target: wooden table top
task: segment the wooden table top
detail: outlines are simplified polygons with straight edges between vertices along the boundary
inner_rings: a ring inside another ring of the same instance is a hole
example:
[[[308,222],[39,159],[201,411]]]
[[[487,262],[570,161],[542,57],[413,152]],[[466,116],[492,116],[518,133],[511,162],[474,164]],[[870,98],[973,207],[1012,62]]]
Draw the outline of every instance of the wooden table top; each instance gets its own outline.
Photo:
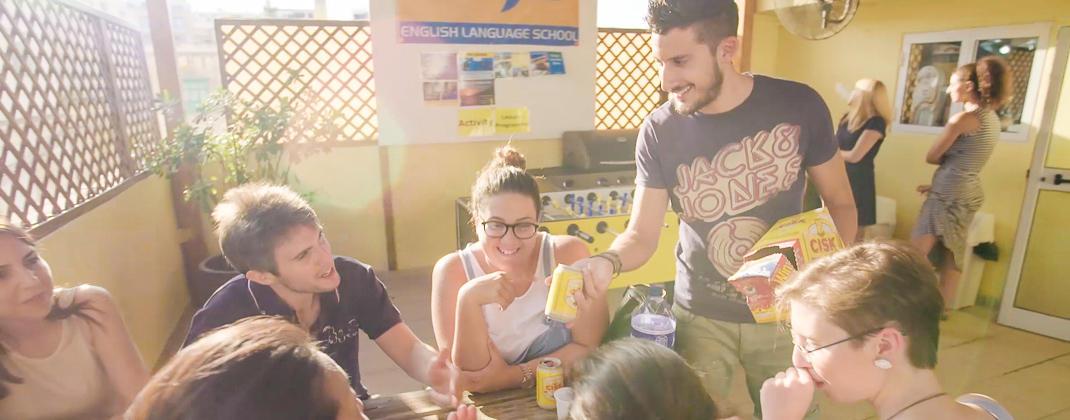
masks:
[[[479,410],[481,418],[501,420],[523,419],[556,420],[556,411],[540,409],[536,402],[534,389],[516,389],[483,394],[468,394],[465,399],[467,403],[475,405]],[[377,397],[364,401],[365,413],[371,420],[430,419],[444,419],[452,409],[440,407],[433,403],[427,391],[420,390],[394,395]]]

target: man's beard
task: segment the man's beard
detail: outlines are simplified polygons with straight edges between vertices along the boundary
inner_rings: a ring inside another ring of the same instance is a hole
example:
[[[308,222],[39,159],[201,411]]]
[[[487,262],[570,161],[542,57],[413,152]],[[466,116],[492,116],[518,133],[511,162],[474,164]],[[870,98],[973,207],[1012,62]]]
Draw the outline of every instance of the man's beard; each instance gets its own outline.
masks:
[[[714,79],[711,86],[703,92],[692,105],[688,105],[674,98],[672,99],[674,108],[677,113],[683,115],[689,115],[699,110],[708,105],[718,98],[723,84],[723,73],[718,64],[714,64]]]

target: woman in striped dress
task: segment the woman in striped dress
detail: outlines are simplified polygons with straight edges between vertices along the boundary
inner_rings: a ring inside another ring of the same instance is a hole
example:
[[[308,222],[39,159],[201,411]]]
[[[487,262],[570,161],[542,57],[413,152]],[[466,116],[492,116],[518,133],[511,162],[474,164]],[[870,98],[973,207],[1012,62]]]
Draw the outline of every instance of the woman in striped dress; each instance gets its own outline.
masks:
[[[965,254],[967,232],[974,216],[984,200],[979,173],[992,154],[1001,132],[1001,122],[996,112],[1011,97],[1012,81],[1008,64],[999,57],[987,56],[977,62],[962,66],[952,75],[947,92],[953,101],[963,103],[964,110],[951,117],[946,127],[926,155],[926,163],[938,165],[930,184],[917,187],[918,192],[927,195],[912,233],[912,242],[925,255],[930,255],[940,271],[941,288],[946,310],[952,307]]]

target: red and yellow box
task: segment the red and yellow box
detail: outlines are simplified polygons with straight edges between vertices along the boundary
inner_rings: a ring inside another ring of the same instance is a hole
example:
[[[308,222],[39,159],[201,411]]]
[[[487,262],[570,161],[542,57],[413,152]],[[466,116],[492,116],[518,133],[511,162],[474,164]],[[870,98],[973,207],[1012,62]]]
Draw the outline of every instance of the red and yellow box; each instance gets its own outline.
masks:
[[[780,253],[775,253],[756,260],[748,261],[732,276],[727,281],[746,297],[746,301],[757,323],[762,323],[776,322],[779,318],[775,306],[775,288],[786,281],[796,271],[786,256]]]
[[[800,270],[819,257],[833,253],[846,247],[838,233],[831,217],[825,208],[820,208],[781,219],[772,226],[752,247],[750,251],[744,259],[749,260],[760,258],[770,253],[769,248],[777,248],[775,251],[785,253],[792,261],[796,270]]]
[[[844,248],[845,244],[837,233],[833,220],[824,207],[778,220],[755,244],[744,258],[745,261],[741,268],[727,280],[744,296],[756,322],[761,323],[777,322],[780,317],[775,308],[775,289],[792,275],[820,257],[830,254]]]

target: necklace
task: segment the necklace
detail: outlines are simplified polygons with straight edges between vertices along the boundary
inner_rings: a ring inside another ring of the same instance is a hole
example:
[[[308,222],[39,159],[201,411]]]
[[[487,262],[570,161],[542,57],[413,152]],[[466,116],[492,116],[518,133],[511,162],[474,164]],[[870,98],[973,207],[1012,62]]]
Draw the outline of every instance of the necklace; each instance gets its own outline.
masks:
[[[946,392],[938,392],[940,393],[933,394],[920,399],[910,404],[891,415],[885,420],[891,420],[909,409],[920,404],[933,399],[943,396],[947,395]]]

